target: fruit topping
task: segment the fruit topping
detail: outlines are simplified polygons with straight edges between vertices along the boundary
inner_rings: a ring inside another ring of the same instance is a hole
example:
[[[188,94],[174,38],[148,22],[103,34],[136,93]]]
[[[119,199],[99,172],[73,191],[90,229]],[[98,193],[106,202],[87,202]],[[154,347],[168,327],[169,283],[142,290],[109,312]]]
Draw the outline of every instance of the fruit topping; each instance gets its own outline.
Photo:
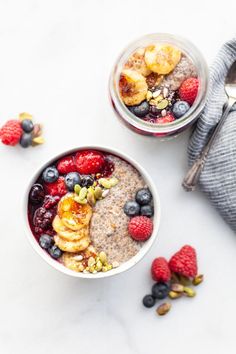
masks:
[[[3,144],[13,146],[17,145],[19,142],[22,134],[22,130],[21,126],[20,121],[16,120],[8,120],[10,121],[6,122],[0,130],[0,138]]]
[[[49,247],[49,251],[48,249],[50,256],[51,254],[51,257],[55,259],[59,259],[62,255],[63,253],[60,248],[59,248],[55,245],[53,245],[50,249]]]
[[[147,67],[144,57],[145,52],[145,48],[139,48],[138,50],[131,55],[127,61],[124,66],[125,69],[130,69],[135,71],[139,73],[144,76],[149,76],[147,75],[151,74],[151,70]]]
[[[54,244],[53,238],[47,234],[44,234],[40,236],[39,241],[40,246],[44,249],[47,250]]]
[[[169,113],[167,114],[163,117],[157,118],[156,123],[159,124],[164,124],[173,122],[175,119],[173,115],[174,114]]]
[[[178,252],[173,255],[169,262],[169,266],[172,272],[182,275],[186,277],[195,277],[197,274],[197,259],[196,252],[194,248],[188,245],[183,246]]]
[[[49,166],[51,167],[47,167],[43,172],[42,177],[45,183],[53,183],[58,180],[59,176],[59,173],[55,166]]]
[[[33,185],[30,191],[29,197],[30,201],[34,204],[39,204],[43,202],[44,200],[45,194],[44,189],[42,185],[38,183],[37,183]]]
[[[55,244],[59,247],[60,250],[73,253],[85,250],[89,245],[90,241],[89,237],[87,236],[75,241],[68,241],[64,239],[57,235],[54,237]]]
[[[167,297],[170,290],[170,288],[168,284],[164,283],[155,283],[152,288],[152,294],[155,299],[159,299],[161,300]]]
[[[120,78],[119,84],[120,94],[122,99],[127,106],[131,106],[138,105],[143,101],[145,100],[148,88],[146,81],[144,76],[137,72],[129,69],[127,69],[122,71]]]
[[[79,174],[80,173],[75,172],[72,172],[68,173],[65,177],[65,183],[69,191],[74,191],[74,187],[76,184],[80,184],[81,182],[81,178]]]
[[[175,117],[176,118],[178,119],[179,118],[186,114],[190,108],[190,106],[187,102],[183,101],[177,101],[173,106],[173,113]]]
[[[156,302],[156,299],[151,295],[145,295],[143,299],[143,305],[148,308],[150,308],[154,306]]]
[[[51,224],[53,220],[54,214],[50,211],[44,208],[45,207],[41,207],[37,209],[34,214],[33,221],[34,226],[39,227],[44,230],[46,230],[49,228],[51,228]]]
[[[77,203],[74,198],[76,194],[72,193],[68,193],[70,194],[65,195],[60,201],[58,205],[58,215],[61,219],[63,224],[67,227],[72,230],[77,231],[84,227],[88,225],[91,217],[92,215],[92,209],[90,205],[88,203],[84,204]]]
[[[131,217],[139,215],[140,211],[140,205],[135,201],[127,201],[124,206],[124,212],[126,215]]]
[[[152,263],[151,270],[152,279],[155,281],[160,282],[164,282],[164,283],[169,281],[171,277],[171,274],[167,260],[163,257],[159,257],[155,259],[154,259]]]
[[[26,148],[27,148],[32,145],[32,134],[30,133],[23,133],[21,137],[20,142],[21,147]]]
[[[147,101],[144,101],[138,105],[134,106],[130,106],[130,111],[138,117],[140,117],[141,118],[146,116],[149,112],[149,105]]]
[[[74,158],[72,156],[68,156],[61,159],[60,160],[57,165],[57,169],[60,174],[66,174],[71,172],[75,172],[76,170],[75,164],[74,162]]]
[[[158,45],[151,45],[146,48],[145,55],[145,61],[149,69],[154,72],[160,74],[167,74],[171,72],[175,67],[177,65],[181,58],[181,51],[173,46],[171,46],[167,44],[160,44]]]
[[[94,181],[94,178],[90,175],[82,175],[81,177],[81,181],[80,185],[83,187],[87,187],[87,188],[93,185]]]
[[[145,241],[150,238],[151,235],[153,230],[153,223],[151,219],[145,216],[135,216],[129,221],[128,228],[129,233],[132,238],[137,241]]]
[[[29,133],[31,133],[33,131],[34,127],[34,125],[31,119],[25,119],[21,122],[21,126],[24,132]]]
[[[196,98],[198,93],[199,84],[199,80],[198,79],[194,77],[191,77],[183,81],[179,89],[179,95],[181,100],[184,101],[188,102],[191,106],[192,105]]]
[[[154,209],[152,205],[143,205],[145,206],[141,206],[140,213],[140,215],[144,216],[151,217],[154,215]]]
[[[60,198],[61,197],[57,196],[46,195],[43,202],[43,207],[46,209],[50,209],[57,205],[58,201],[59,203]]]
[[[67,188],[65,182],[64,177],[59,177],[57,181],[53,183],[49,183],[45,184],[46,189],[49,194],[53,196],[62,196],[66,194],[67,192]]]
[[[138,190],[136,194],[135,198],[138,204],[139,203],[141,205],[146,205],[150,203],[152,199],[152,196],[150,190],[146,188],[144,188],[139,190]]]
[[[77,153],[75,156],[75,163],[77,171],[81,174],[95,174],[101,172],[104,166],[105,162],[104,155],[101,153],[97,151],[91,150],[85,150],[87,151],[82,151]]]

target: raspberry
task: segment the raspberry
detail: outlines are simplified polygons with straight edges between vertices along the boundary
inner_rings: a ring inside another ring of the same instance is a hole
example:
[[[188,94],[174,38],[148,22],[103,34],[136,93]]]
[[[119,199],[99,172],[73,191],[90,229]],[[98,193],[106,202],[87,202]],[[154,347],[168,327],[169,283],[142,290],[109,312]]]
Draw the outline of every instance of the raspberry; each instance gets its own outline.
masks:
[[[0,130],[0,139],[1,139],[3,144],[7,145],[14,146],[19,143],[23,131],[21,127],[20,121],[16,120],[8,120],[10,121],[6,122]]]
[[[77,171],[82,174],[95,174],[101,172],[105,164],[105,160],[103,155],[99,152],[92,150],[85,150],[87,151],[78,152],[75,157],[75,163]]]
[[[68,156],[63,158],[58,162],[57,169],[60,174],[66,174],[71,172],[75,172],[76,170],[75,164],[74,162],[74,158],[72,156]]]
[[[190,105],[193,104],[194,100],[195,100],[198,93],[199,81],[197,78],[191,77],[185,80],[184,80],[179,89],[179,93],[180,99],[189,103]]]
[[[166,116],[159,118],[156,119],[156,123],[159,124],[163,124],[173,122],[175,120],[174,116],[170,113],[169,112]]]
[[[143,241],[147,240],[151,236],[153,228],[153,224],[151,219],[145,216],[136,216],[131,219],[129,223],[128,228],[129,233],[134,240],[139,241]]]
[[[59,196],[46,195],[44,199],[43,206],[46,209],[50,209],[55,206],[59,202],[60,198]]]
[[[169,281],[171,277],[171,274],[167,260],[163,257],[160,257],[153,260],[151,268],[151,272],[153,280],[159,282],[163,282],[165,283]]]
[[[191,278],[196,276],[197,274],[197,261],[196,252],[194,248],[188,245],[183,246],[178,252],[173,255],[169,262],[169,266],[171,271],[184,276],[186,277],[190,277]]]
[[[65,183],[64,177],[59,177],[57,181],[53,183],[49,183],[45,184],[46,188],[46,189],[48,193],[49,194],[53,196],[62,196],[66,194],[67,193],[67,189]]]

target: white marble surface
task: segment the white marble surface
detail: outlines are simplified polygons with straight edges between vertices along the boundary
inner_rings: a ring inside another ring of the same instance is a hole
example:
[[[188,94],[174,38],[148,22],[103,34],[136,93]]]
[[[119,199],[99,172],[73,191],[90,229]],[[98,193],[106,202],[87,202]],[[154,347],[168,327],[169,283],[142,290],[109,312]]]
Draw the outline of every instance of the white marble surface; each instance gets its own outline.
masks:
[[[172,141],[163,143],[134,135],[121,126],[110,107],[107,95],[107,81],[112,64],[120,50],[130,41],[143,34],[158,31],[175,33],[186,36],[198,46],[210,63],[222,42],[235,35],[235,0],[227,0],[220,4],[204,1],[170,0],[166,2],[151,0],[140,1],[136,0],[117,1],[111,0],[63,0],[14,1],[0,0],[0,123],[24,110],[34,114],[36,119],[45,125],[46,144],[33,150],[11,149],[0,145],[1,174],[0,178],[1,204],[0,231],[0,258],[1,280],[0,303],[0,353],[5,354],[77,353],[86,354],[101,353],[105,354],[190,353],[209,352],[235,354],[235,322],[236,310],[235,299],[236,237],[200,193],[186,194],[179,185],[186,169],[186,149],[188,133]],[[158,240],[146,258],[133,269],[125,274],[112,278],[96,281],[82,281],[65,276],[50,268],[31,248],[27,241],[22,227],[21,208],[22,193],[33,170],[55,153],[81,144],[106,144],[122,150],[138,160],[153,177],[159,190],[162,203],[162,219]],[[184,299],[177,301],[169,315],[159,319],[153,310],[145,310],[141,305],[141,298],[150,289],[149,266],[154,256],[163,255],[168,257],[184,243],[194,244],[199,254],[199,267],[206,277],[206,281],[198,290],[198,296],[193,300]]]

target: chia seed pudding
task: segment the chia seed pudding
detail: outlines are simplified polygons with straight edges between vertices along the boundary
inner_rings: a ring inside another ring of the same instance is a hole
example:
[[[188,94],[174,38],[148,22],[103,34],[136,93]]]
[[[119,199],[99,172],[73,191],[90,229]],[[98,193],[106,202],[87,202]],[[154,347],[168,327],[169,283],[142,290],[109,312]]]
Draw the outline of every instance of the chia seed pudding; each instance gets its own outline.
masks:
[[[106,272],[119,266],[133,257],[139,252],[145,241],[151,237],[153,229],[153,223],[154,207],[151,193],[144,179],[136,169],[131,164],[116,156],[95,150],[81,150],[68,156],[63,157],[46,167],[31,188],[28,201],[28,219],[33,234],[41,247],[56,261],[60,262],[66,267],[74,271],[94,274],[98,272]]]

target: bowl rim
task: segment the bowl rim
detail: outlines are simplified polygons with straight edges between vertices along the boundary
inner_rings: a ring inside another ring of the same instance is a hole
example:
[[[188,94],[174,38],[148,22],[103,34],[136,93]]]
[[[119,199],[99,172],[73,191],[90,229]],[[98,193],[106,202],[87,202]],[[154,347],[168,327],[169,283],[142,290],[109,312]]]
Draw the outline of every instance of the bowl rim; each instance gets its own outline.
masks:
[[[160,198],[153,180],[143,167],[134,159],[125,153],[117,149],[102,145],[88,145],[84,146],[79,146],[75,148],[69,149],[53,156],[39,167],[37,169],[31,176],[24,192],[23,201],[23,216],[26,235],[29,242],[37,254],[42,258],[52,267],[58,271],[65,274],[76,278],[93,279],[104,278],[123,273],[133,267],[144,258],[144,257],[150,250],[156,240],[160,224],[161,212]],[[118,267],[106,272],[99,272],[95,274],[75,272],[49,256],[46,251],[42,249],[32,233],[28,220],[28,195],[33,183],[34,183],[40,174],[49,164],[62,157],[78,151],[86,150],[91,149],[112,154],[123,159],[135,167],[147,183],[148,186],[153,196],[154,208],[157,212],[154,213],[153,224],[154,225],[152,235],[143,245],[136,255],[125,262]]]

